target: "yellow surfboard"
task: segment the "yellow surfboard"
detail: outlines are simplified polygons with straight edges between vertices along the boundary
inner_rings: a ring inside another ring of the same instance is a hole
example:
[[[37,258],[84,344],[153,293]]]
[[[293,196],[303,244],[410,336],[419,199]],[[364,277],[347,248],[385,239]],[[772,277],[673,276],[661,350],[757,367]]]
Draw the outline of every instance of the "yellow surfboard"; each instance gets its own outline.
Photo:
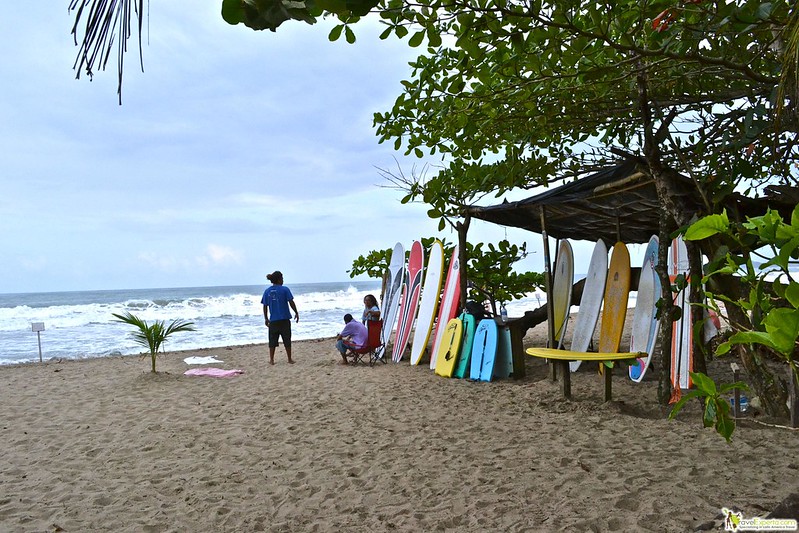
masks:
[[[598,347],[598,352],[611,353],[618,353],[620,346],[626,317],[631,276],[629,251],[623,242],[617,242],[613,248],[606,281],[600,333]],[[601,371],[603,365],[599,365]]]
[[[437,353],[435,373],[445,377],[452,377],[458,358],[462,337],[462,321],[458,318],[453,318],[447,324],[445,329],[442,333],[443,337]]]

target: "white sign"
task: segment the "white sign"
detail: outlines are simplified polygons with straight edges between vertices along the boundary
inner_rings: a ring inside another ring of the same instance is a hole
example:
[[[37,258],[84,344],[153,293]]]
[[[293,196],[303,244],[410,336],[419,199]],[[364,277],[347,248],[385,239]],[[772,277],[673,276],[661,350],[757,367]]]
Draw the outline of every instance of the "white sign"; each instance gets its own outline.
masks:
[[[31,324],[32,331],[35,332],[45,331],[45,326],[43,322],[36,322]]]

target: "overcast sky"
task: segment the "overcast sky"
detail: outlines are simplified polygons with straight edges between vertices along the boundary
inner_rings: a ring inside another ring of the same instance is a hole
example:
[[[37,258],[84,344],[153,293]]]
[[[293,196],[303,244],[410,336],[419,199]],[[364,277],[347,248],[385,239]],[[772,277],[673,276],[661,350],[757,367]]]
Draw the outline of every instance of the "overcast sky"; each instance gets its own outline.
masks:
[[[160,287],[265,284],[264,274],[280,268],[288,283],[344,281],[355,256],[435,234],[437,222],[427,218],[425,205],[400,205],[401,193],[387,189],[375,167],[396,169],[395,156],[406,172],[425,161],[403,159],[389,144],[379,145],[372,126],[372,113],[389,109],[401,90],[400,80],[411,77],[408,62],[419,52],[394,38],[380,42],[378,24],[357,28],[358,44],[327,41],[329,26],[288,23],[276,33],[253,31],[243,26],[228,26],[219,15],[221,0],[151,0],[144,40],[144,74],[140,71],[134,42],[126,59],[122,107],[117,103],[115,59],[91,81],[71,69],[77,50],[69,34],[74,16],[66,11],[68,2],[25,2],[25,9],[6,14],[0,22],[0,45],[5,52],[0,64],[1,110],[0,227],[3,259],[0,263],[0,293]],[[531,249],[540,249],[540,236],[475,221],[469,240],[527,242]],[[543,270],[541,253],[526,261],[527,270]],[[454,242],[456,236],[448,231],[440,235]]]

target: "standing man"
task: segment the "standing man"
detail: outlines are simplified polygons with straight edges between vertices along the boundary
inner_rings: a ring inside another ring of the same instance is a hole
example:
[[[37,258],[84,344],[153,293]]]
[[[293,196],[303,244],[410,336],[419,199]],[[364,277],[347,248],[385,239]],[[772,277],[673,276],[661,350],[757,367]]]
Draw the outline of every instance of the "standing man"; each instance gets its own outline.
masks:
[[[291,348],[291,314],[289,310],[289,305],[295,314],[295,321],[299,322],[299,315],[290,288],[283,286],[283,276],[280,270],[266,276],[273,284],[266,289],[261,300],[265,320],[265,324],[268,328],[270,365],[274,365],[274,358],[275,350],[278,344],[278,339],[282,338],[287,354],[289,364],[293,364]]]

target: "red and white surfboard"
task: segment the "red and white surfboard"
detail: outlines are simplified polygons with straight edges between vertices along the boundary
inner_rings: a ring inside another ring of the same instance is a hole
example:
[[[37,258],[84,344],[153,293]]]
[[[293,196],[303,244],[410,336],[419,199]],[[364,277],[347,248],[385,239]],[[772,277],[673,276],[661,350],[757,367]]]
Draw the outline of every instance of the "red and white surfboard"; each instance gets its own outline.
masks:
[[[400,362],[407,346],[415,319],[422,285],[424,256],[423,247],[419,241],[413,241],[408,262],[408,275],[406,281],[401,304],[396,337],[393,348],[392,357],[393,362]]]
[[[671,379],[673,392],[672,401],[676,401],[680,396],[680,389],[689,389],[692,384],[689,372],[693,371],[693,354],[691,309],[689,299],[689,292],[690,288],[687,286],[677,294],[674,304],[682,309],[682,317],[674,322],[672,328]],[[680,273],[685,276],[687,285],[690,281],[689,274],[689,264],[686,245],[680,235],[673,240],[670,250],[668,269],[670,279],[673,284]]]
[[[441,302],[439,306],[439,311],[436,323],[436,330],[431,351],[430,369],[435,370],[439,348],[443,338],[443,334],[446,329],[447,323],[458,314],[459,309],[460,287],[460,275],[459,252],[457,244],[453,251],[449,266]]]

